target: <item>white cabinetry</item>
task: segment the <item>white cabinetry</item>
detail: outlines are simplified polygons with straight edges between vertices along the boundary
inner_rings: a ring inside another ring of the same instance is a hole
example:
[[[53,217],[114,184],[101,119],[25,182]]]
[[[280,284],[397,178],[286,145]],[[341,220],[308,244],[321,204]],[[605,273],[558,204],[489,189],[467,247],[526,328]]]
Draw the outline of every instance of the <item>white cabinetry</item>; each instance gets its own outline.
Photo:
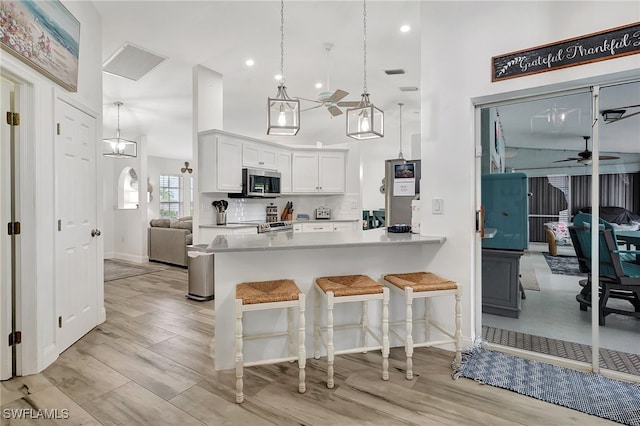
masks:
[[[287,194],[292,192],[292,155],[290,152],[280,151],[277,154],[277,166],[276,170],[281,173],[281,194]]]
[[[276,170],[278,161],[278,152],[276,148],[267,145],[263,145],[256,143],[244,142],[242,152],[242,166],[248,168],[261,168],[265,169]]]
[[[213,132],[201,132],[198,137],[198,160],[199,190],[204,193],[219,192],[241,192],[242,188],[242,141],[232,136],[220,134]]]
[[[320,193],[343,194],[345,191],[345,153],[340,151],[334,152],[294,152],[292,162],[293,193]]]
[[[357,222],[320,222],[316,221],[314,222],[305,223],[299,224],[294,224],[294,232],[346,232],[355,231]],[[297,225],[301,225],[299,229],[295,229]]]

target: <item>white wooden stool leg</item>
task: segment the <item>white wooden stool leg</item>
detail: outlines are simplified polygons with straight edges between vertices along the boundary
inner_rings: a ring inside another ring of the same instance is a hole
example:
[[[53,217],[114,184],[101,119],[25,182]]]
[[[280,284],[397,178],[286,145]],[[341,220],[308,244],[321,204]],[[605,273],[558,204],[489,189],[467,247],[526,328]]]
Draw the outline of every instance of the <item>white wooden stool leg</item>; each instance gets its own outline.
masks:
[[[413,301],[413,290],[410,286],[405,288],[406,314],[406,339],[405,343],[406,361],[406,379],[411,380],[413,377],[413,365],[412,361],[413,349],[413,339],[412,337],[413,321],[412,305]]]
[[[327,342],[328,340],[327,350],[328,354],[327,355],[328,362],[327,375],[327,387],[331,389],[334,388],[334,340],[333,320],[334,298],[334,293],[331,291],[327,291]]]
[[[242,299],[236,299],[235,302],[236,334],[235,332],[236,354],[235,360],[236,368],[236,403],[242,403],[244,398],[243,397],[243,327],[242,320],[243,314]]]
[[[390,348],[389,338],[388,334],[389,326],[389,311],[388,307],[389,303],[389,289],[385,287],[383,290],[382,313],[382,345],[383,367],[382,380],[389,380],[389,374],[388,370],[389,366],[389,360],[388,360]]]
[[[290,306],[287,310],[287,316],[288,322],[287,326],[288,338],[288,356],[291,357],[296,353],[295,342],[295,324],[294,320],[295,312],[295,308]],[[292,362],[294,361],[289,361]]]
[[[461,363],[461,321],[462,317],[461,308],[461,290],[459,284],[455,294],[455,316],[456,314],[455,323],[456,328],[455,333],[455,349],[456,353],[455,358],[455,364],[456,368],[460,367]]]
[[[367,347],[367,343],[368,311],[368,301],[362,301],[361,330],[361,347]],[[367,353],[366,348],[363,353]]]
[[[424,334],[425,342],[429,342],[430,340],[430,335],[431,331],[430,322],[431,317],[430,313],[430,304],[429,302],[430,298],[428,297],[424,297],[424,303],[425,315],[424,313],[425,329]]]
[[[305,340],[305,294],[299,294],[298,307],[299,307],[298,330],[298,354],[299,376],[299,393],[303,393],[306,391],[305,374],[306,359]]]
[[[322,293],[315,287],[314,300],[314,358],[319,360],[320,356],[320,352],[319,351],[321,334],[320,333],[320,298],[322,297]]]

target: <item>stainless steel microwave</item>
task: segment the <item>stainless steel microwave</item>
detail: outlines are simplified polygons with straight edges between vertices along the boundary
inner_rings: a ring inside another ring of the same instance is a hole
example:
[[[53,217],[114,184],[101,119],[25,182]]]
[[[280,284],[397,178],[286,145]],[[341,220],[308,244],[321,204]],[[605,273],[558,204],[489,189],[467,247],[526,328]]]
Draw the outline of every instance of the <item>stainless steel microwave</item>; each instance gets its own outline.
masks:
[[[281,174],[276,171],[256,169],[242,168],[242,193],[230,193],[228,194],[230,198],[274,198],[280,196],[281,180]]]

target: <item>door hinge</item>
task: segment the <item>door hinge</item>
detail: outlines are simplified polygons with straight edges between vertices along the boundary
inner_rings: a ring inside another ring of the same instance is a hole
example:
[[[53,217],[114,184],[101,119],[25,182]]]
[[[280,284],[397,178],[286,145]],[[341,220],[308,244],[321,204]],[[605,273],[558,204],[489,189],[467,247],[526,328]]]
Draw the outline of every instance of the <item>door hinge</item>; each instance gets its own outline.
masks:
[[[21,342],[21,333],[20,331],[16,331],[11,333],[10,333],[8,337],[8,344],[10,347],[14,345],[15,344],[20,344]]]
[[[18,113],[7,111],[6,116],[7,124],[11,126],[19,126],[20,124],[20,114]]]
[[[58,319],[58,327],[61,328],[62,328],[62,316],[59,316]]]
[[[21,233],[21,229],[20,222],[9,222],[8,225],[8,235],[18,235]]]
[[[56,125],[56,129],[57,135],[60,135],[61,133],[61,127],[60,123],[57,123]]]

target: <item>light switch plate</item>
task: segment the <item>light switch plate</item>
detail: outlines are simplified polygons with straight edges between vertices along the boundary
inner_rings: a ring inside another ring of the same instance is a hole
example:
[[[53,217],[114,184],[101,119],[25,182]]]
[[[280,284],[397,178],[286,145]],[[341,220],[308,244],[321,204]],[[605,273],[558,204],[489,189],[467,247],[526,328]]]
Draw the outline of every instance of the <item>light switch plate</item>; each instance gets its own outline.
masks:
[[[444,202],[442,198],[436,198],[432,199],[432,213],[435,214],[443,214],[444,206]]]

